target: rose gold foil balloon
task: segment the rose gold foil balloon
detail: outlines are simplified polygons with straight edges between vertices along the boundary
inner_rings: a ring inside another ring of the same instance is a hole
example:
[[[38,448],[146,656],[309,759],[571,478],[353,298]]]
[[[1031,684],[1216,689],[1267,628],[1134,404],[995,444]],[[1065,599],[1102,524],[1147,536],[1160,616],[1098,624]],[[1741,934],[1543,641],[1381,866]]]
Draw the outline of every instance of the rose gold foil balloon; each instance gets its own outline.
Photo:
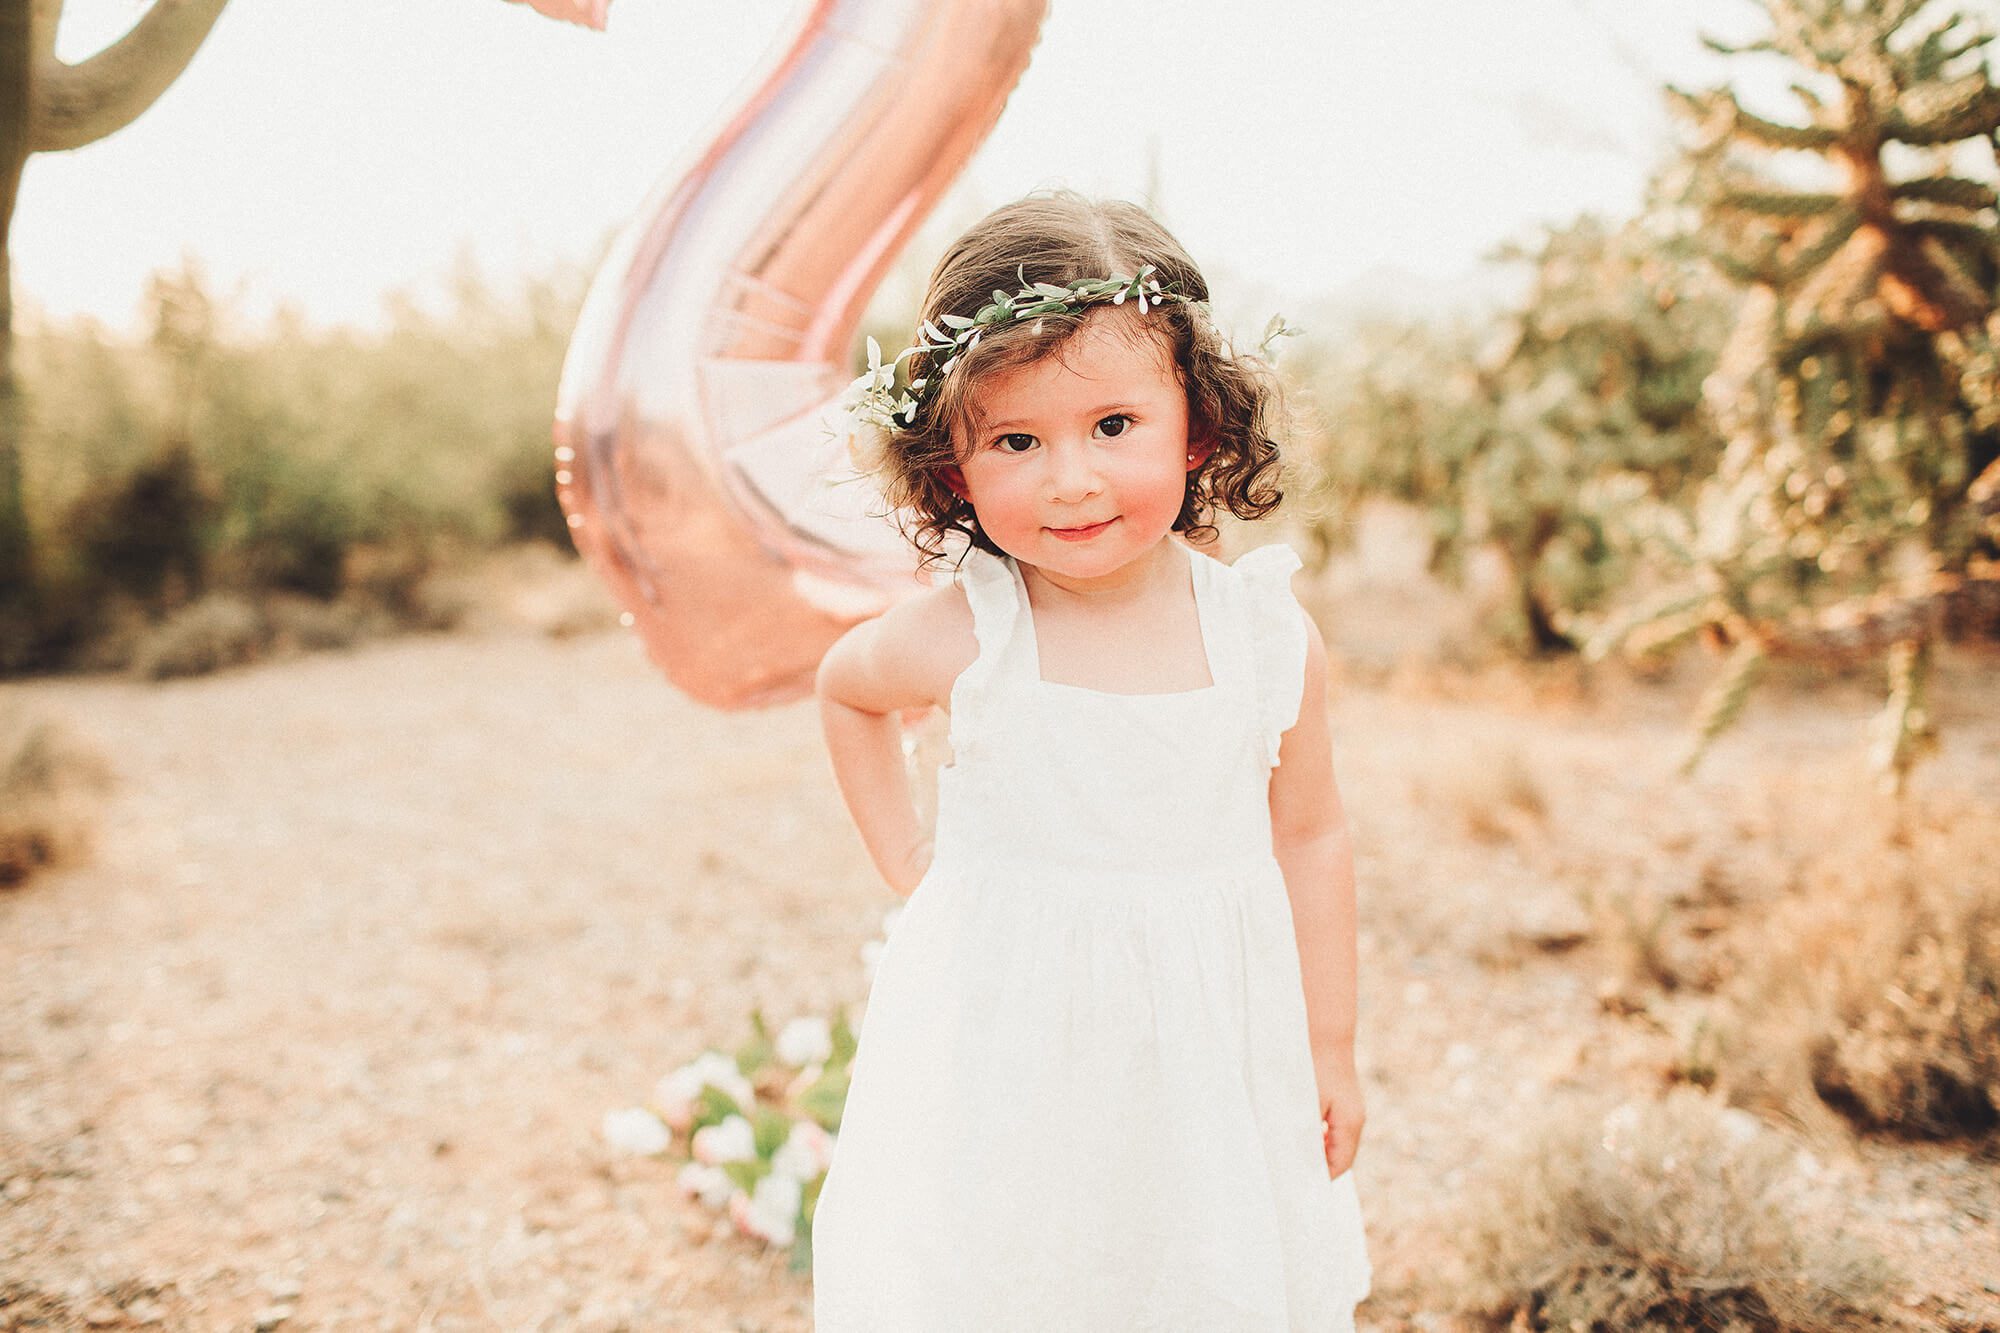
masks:
[[[524,0],[536,11],[547,16],[575,23],[601,31],[605,28],[610,0]]]
[[[725,709],[783,702],[805,695],[825,648],[847,627],[920,588],[914,551],[888,520],[879,490],[854,473],[831,402],[851,378],[849,348],[865,304],[894,256],[992,127],[1028,60],[1047,0],[814,0],[796,35],[687,170],[668,179],[614,243],[587,296],[563,371],[555,424],[558,493],[579,551],[613,590],[654,662],[689,696]]]

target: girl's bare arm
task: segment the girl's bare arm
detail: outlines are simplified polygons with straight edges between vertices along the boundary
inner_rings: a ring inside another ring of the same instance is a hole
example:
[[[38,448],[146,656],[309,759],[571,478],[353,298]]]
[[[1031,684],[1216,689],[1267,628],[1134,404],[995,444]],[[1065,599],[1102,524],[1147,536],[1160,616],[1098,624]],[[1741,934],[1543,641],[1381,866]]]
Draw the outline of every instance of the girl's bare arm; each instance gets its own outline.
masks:
[[[828,752],[840,792],[869,855],[887,885],[906,898],[929,865],[930,836],[917,819],[902,743],[902,711],[933,706],[939,701],[938,680],[951,678],[946,659],[961,646],[971,655],[969,614],[963,627],[951,626],[949,598],[963,598],[951,587],[921,593],[873,619],[855,625],[829,648],[817,671],[815,685]],[[961,628],[966,643],[960,643],[952,628]]]
[[[1272,773],[1269,795],[1274,849],[1284,873],[1296,930],[1312,1041],[1317,1051],[1351,1051],[1356,1025],[1357,964],[1355,878],[1349,834],[1333,768],[1330,729],[1326,712],[1327,654],[1318,625],[1302,612],[1308,641],[1299,719],[1282,737],[1279,766]]]
[[[1294,920],[1328,1173],[1335,1179],[1351,1167],[1367,1112],[1355,1056],[1358,960],[1354,871],[1351,846],[1332,766],[1330,732],[1326,712],[1326,649],[1316,624],[1307,616],[1308,649],[1299,719],[1284,735],[1270,787],[1274,851],[1283,873]]]

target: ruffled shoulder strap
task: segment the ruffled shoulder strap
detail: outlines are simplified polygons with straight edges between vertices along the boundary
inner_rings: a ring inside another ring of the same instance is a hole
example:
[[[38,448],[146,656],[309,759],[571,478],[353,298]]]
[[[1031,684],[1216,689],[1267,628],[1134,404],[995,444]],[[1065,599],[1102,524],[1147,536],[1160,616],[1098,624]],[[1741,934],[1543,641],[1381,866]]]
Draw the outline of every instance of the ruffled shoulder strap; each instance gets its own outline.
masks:
[[[1295,550],[1283,542],[1255,548],[1238,557],[1232,567],[1239,577],[1245,597],[1255,669],[1259,729],[1267,767],[1278,764],[1282,737],[1300,716],[1307,646],[1304,612],[1292,590],[1290,576],[1304,564]]]
[[[964,591],[972,616],[978,655],[959,675],[951,690],[951,738],[955,749],[976,730],[970,716],[976,713],[1015,627],[1019,606],[1014,573],[1003,558],[974,545],[968,547],[951,580]]]

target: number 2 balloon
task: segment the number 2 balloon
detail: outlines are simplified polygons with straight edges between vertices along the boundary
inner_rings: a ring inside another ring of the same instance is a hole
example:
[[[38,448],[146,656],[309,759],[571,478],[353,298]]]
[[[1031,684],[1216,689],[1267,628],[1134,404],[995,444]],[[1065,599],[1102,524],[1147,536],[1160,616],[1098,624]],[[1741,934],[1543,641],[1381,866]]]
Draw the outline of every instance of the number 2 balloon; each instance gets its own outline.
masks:
[[[889,264],[992,127],[1033,50],[1047,0],[815,0],[745,97],[685,168],[669,175],[617,238],[591,285],[563,368],[555,418],[557,492],[579,552],[609,585],[654,663],[687,695],[723,709],[785,702],[806,694],[823,651],[847,627],[919,588],[914,551],[887,518],[879,490],[854,472],[832,402],[851,377],[849,351],[863,308]],[[577,10],[576,0],[533,0],[544,12]]]

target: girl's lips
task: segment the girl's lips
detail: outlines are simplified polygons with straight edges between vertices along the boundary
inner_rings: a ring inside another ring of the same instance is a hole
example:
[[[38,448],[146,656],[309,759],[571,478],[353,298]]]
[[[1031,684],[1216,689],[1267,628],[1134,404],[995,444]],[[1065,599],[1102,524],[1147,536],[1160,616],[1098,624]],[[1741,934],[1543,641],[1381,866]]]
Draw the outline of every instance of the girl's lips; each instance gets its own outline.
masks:
[[[1066,529],[1054,528],[1048,529],[1052,534],[1064,540],[1077,541],[1084,540],[1094,536],[1106,529],[1115,518],[1087,527]]]

